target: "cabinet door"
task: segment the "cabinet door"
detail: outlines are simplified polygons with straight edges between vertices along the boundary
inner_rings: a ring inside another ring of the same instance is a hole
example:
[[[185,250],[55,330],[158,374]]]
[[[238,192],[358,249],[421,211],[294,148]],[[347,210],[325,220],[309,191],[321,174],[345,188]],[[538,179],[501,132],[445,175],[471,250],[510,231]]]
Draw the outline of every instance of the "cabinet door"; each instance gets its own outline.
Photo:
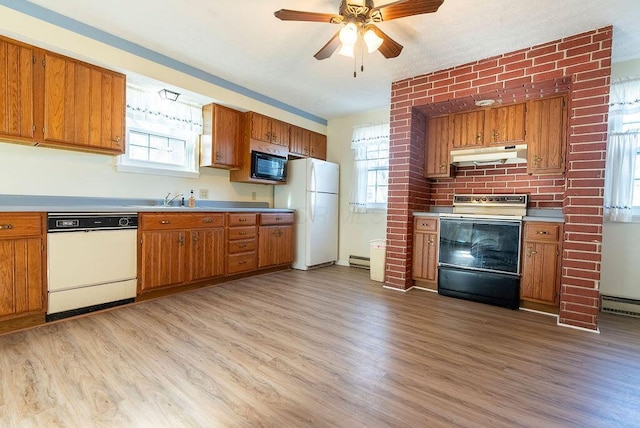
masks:
[[[262,115],[252,112],[248,113],[250,119],[249,120],[250,135],[251,139],[258,140],[271,143],[271,133],[272,119]]]
[[[300,127],[294,126],[290,126],[290,133],[289,150],[290,154],[297,155],[303,157],[308,157],[309,155],[311,135],[311,131]]]
[[[451,173],[451,168],[449,160],[450,155],[449,120],[449,116],[429,117],[427,123],[427,128],[425,146],[425,177],[429,178],[444,177],[450,177]]]
[[[327,154],[327,139],[326,135],[318,134],[320,133],[311,132],[310,149],[310,156],[317,159],[326,160]]]
[[[68,58],[46,52],[45,56],[44,111],[44,142],[82,150],[119,154],[124,152],[125,76]]]
[[[214,229],[206,229],[190,232],[189,259],[190,270],[189,275],[189,281],[193,281],[216,277],[224,274],[224,229],[220,228]]]
[[[452,142],[453,148],[463,148],[484,145],[484,123],[485,111],[483,110],[476,111],[457,113],[453,115],[453,140]]]
[[[437,281],[437,256],[438,242],[437,233],[425,233],[417,232],[415,234],[414,245],[413,268],[413,278],[434,283]]]
[[[499,144],[503,145],[520,143],[524,142],[525,136],[525,104],[521,103],[494,108],[485,111],[485,142],[492,144]]]
[[[41,238],[26,238],[28,239],[0,240],[0,317],[43,310],[43,261],[42,252],[43,244]]]
[[[242,112],[214,104],[210,104],[203,107],[203,134],[201,138],[201,150],[200,165],[228,169],[232,169],[239,168],[241,163],[240,151],[242,147],[243,129],[243,114]]]
[[[565,126],[566,120],[565,100],[563,96],[533,100],[527,102],[526,119],[527,165],[528,174],[560,174],[564,172],[565,163],[564,159],[566,132]]]
[[[290,137],[289,128],[289,124],[275,119],[271,119],[271,143],[275,144],[280,146],[289,147],[289,135]]]
[[[523,255],[524,259],[523,264],[521,284],[521,299],[529,300],[541,303],[554,305],[558,305],[558,290],[559,258],[560,252],[558,243],[548,242],[525,241],[524,246]]]
[[[185,282],[186,278],[185,272],[187,267],[186,262],[187,251],[186,250],[186,232],[182,231],[154,231],[152,232],[144,232],[142,235],[140,277],[140,285],[141,291],[147,291],[156,288],[173,285],[177,285]]]
[[[293,225],[286,225],[284,226],[261,226],[259,230],[258,255],[258,267],[261,268],[280,265],[293,262],[294,255],[293,252]]]
[[[33,141],[35,129],[34,114],[34,75],[35,49],[8,39],[0,38],[0,136],[8,139],[36,143]]]

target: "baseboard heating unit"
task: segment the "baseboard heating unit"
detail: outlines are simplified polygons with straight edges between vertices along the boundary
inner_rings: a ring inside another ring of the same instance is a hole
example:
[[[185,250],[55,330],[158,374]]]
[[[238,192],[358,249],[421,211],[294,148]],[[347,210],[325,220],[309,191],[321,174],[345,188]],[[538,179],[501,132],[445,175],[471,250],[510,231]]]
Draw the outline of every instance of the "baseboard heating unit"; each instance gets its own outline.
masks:
[[[601,311],[604,312],[619,314],[634,317],[640,318],[640,300],[624,298],[612,296],[602,295]]]
[[[366,257],[358,256],[354,255],[350,255],[349,258],[348,263],[349,261],[349,266],[352,267],[364,269],[370,269],[370,258]]]

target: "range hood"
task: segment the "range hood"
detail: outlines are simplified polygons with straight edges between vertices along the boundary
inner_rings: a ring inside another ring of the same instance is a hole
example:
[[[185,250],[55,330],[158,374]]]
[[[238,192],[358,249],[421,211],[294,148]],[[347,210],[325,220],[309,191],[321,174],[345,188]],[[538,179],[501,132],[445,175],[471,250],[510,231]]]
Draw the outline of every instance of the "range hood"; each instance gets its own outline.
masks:
[[[452,150],[450,154],[451,156],[451,164],[458,166],[469,166],[478,165],[476,166],[499,164],[526,163],[527,151],[527,144],[521,144],[515,145],[475,148],[468,149]]]

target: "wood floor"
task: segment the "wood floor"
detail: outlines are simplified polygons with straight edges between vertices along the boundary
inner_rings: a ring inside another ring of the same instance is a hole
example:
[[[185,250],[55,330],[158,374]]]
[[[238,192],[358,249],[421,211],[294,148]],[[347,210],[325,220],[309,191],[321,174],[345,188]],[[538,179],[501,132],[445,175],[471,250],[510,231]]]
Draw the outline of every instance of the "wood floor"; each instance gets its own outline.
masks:
[[[555,318],[449,298],[418,290],[405,293],[383,289],[380,283],[369,281],[368,272],[344,267],[331,267],[308,272],[284,271],[146,302],[0,337],[0,427],[232,427],[387,427],[513,427],[607,427],[640,426],[640,320],[608,314],[601,315],[601,335],[555,326]]]

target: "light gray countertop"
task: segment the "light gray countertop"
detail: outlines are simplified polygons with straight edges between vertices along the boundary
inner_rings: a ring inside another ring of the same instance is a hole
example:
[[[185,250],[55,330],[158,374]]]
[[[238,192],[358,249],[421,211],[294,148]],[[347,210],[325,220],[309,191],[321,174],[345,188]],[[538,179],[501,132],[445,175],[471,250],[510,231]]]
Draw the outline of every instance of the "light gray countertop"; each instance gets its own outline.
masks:
[[[0,212],[19,212],[78,213],[82,212],[99,213],[125,213],[148,212],[294,212],[294,210],[278,208],[269,208],[269,204],[265,202],[246,202],[224,201],[198,200],[194,208],[176,205],[166,207],[162,205],[162,200],[135,198],[109,198],[29,195],[0,195]]]

